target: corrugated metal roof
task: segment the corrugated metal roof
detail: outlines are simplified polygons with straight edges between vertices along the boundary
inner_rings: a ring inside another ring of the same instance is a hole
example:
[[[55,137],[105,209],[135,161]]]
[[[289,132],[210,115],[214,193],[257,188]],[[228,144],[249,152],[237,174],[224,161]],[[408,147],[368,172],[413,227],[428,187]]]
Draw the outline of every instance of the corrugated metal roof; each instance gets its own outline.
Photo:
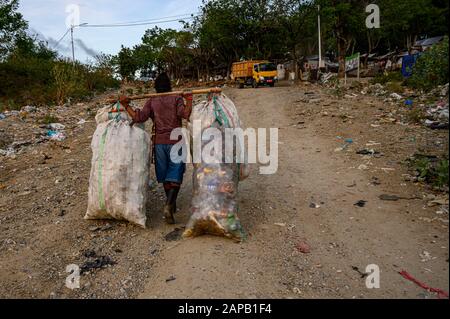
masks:
[[[416,41],[415,46],[430,46],[435,44],[438,43],[444,39],[444,36],[436,36],[438,37],[434,37],[420,40]]]

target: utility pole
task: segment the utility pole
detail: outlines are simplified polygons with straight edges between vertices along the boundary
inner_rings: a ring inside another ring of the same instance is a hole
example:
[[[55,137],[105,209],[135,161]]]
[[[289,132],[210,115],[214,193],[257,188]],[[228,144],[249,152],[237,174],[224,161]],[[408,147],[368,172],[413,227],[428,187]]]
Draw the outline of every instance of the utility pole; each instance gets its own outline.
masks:
[[[319,62],[318,67],[319,69],[323,67],[322,55],[321,40],[321,28],[320,11],[320,5],[317,6],[318,10],[318,39],[319,57]]]
[[[75,63],[75,57],[74,44],[73,33],[74,25],[72,25],[71,28],[71,38],[72,54],[72,61],[74,65]]]
[[[84,24],[76,25],[72,25],[70,29],[71,29],[71,38],[72,54],[72,61],[75,66],[75,51],[74,44],[73,31],[75,27],[78,27],[87,25],[89,23],[82,23]]]

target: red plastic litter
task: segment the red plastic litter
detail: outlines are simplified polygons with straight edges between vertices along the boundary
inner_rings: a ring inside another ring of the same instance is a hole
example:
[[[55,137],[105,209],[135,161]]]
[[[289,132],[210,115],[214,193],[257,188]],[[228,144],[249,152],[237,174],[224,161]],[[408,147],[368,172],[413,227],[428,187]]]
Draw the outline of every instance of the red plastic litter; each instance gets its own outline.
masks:
[[[310,253],[310,247],[305,241],[301,241],[296,244],[296,246],[297,250],[302,253]]]
[[[430,287],[414,278],[409,273],[404,270],[398,273],[406,279],[411,281],[422,288],[428,291],[432,292],[437,293],[439,298],[440,298],[444,297],[448,299],[449,297],[448,293],[443,290],[436,288],[434,288]]]

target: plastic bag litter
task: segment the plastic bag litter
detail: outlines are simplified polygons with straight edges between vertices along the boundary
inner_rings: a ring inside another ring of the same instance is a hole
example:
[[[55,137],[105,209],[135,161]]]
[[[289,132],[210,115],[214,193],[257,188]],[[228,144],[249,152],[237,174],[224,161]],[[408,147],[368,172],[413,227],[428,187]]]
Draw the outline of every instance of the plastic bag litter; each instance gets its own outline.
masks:
[[[113,112],[110,106],[100,109],[96,116],[97,128],[92,139],[91,147],[93,153],[88,196],[88,208],[84,219],[110,219],[125,220],[146,228],[146,206],[148,182],[150,136],[140,125],[130,125],[131,120],[126,112]],[[117,110],[121,107],[118,103]]]
[[[204,234],[223,236],[237,240],[245,240],[245,233],[238,217],[238,182],[248,177],[249,172],[247,163],[227,163],[221,158],[225,152],[225,144],[222,140],[222,154],[212,154],[217,163],[194,163],[193,182],[193,196],[191,204],[191,216],[183,236],[188,237],[195,237]],[[223,94],[210,96],[208,100],[194,106],[190,123],[192,137],[193,132],[192,125],[195,120],[201,120],[202,130],[212,127],[219,129],[224,137],[224,129],[242,127],[234,103]],[[243,151],[243,147],[235,147],[234,152],[238,154]],[[202,149],[210,141],[202,141]]]

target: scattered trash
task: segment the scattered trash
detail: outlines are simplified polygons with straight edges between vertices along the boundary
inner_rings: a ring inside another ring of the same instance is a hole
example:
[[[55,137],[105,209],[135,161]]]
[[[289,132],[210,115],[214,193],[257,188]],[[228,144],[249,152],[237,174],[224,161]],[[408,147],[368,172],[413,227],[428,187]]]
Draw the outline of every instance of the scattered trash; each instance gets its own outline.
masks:
[[[448,300],[449,296],[448,293],[443,290],[436,288],[431,287],[419,281],[413,277],[407,272],[404,270],[402,270],[399,274],[406,279],[414,283],[420,287],[430,292],[436,293],[438,294],[438,298],[447,298]]]
[[[66,138],[65,134],[62,132],[50,130],[48,130],[47,133],[47,138],[48,136],[51,140],[60,141],[64,141]]]
[[[302,293],[300,289],[297,287],[295,287],[292,289],[293,293],[297,294],[301,294]]]
[[[432,207],[442,205],[449,205],[449,198],[447,197],[443,197],[445,198],[434,199],[428,202],[427,205],[428,207]]]
[[[361,149],[356,152],[356,154],[361,155],[371,155],[380,154],[380,152],[373,149]]]
[[[312,208],[319,208],[322,207],[318,204],[314,203],[310,203],[309,207]]]
[[[404,104],[407,106],[412,106],[413,104],[413,100],[409,99],[406,99]]]
[[[339,152],[344,150],[348,148],[352,143],[353,145],[353,139],[349,138],[348,138],[344,140],[344,144],[342,146],[335,149],[335,152]],[[341,137],[338,137],[338,139],[341,139]]]
[[[427,127],[434,130],[447,129],[449,128],[449,123],[441,123],[437,121],[432,121],[427,119],[424,123]]]
[[[175,228],[174,230],[169,233],[165,235],[165,240],[168,241],[176,241],[180,239],[182,235],[183,231],[183,229],[181,228]]]
[[[63,131],[65,128],[65,126],[59,123],[52,123],[47,126],[48,130],[47,132],[47,136],[50,140],[61,141],[65,140],[67,138],[66,137]]]
[[[360,274],[361,278],[364,278],[368,276],[368,274],[361,271],[360,271],[358,267],[354,266],[352,266],[352,269]]]
[[[401,199],[407,200],[420,199],[419,197],[403,197],[395,195],[383,194],[379,196],[380,201],[381,200],[388,201],[397,201]]]
[[[354,204],[354,206],[363,207],[366,205],[367,201],[363,200],[360,200]]]
[[[0,120],[2,120],[6,118],[6,115],[2,113],[0,113]]]
[[[96,252],[93,250],[87,250],[83,252],[83,256],[87,258],[93,258],[97,256]]]
[[[367,93],[369,93],[376,96],[382,96],[386,94],[387,92],[382,84],[378,83],[374,83],[376,84],[370,85],[367,89]]]
[[[48,127],[50,130],[57,131],[61,131],[65,129],[65,126],[63,124],[57,123],[52,123],[48,125]]]
[[[77,121],[77,125],[84,125],[87,121],[83,119],[81,119],[78,123]]]
[[[370,183],[374,186],[376,186],[381,185],[381,181],[380,183],[379,178],[373,176],[371,179],[371,182]]]
[[[358,166],[358,170],[368,170],[369,169],[367,165],[363,164],[362,164]]]
[[[82,274],[90,271],[91,270],[104,268],[110,265],[113,265],[118,264],[112,260],[109,256],[97,256],[94,251],[94,254],[89,254],[89,257],[86,258],[96,258],[93,260],[84,262],[80,267],[80,274]]]
[[[21,112],[33,113],[37,111],[37,107],[31,106],[27,105],[29,106],[24,106],[21,110]]]
[[[370,142],[366,143],[366,146],[370,147],[371,146],[381,145],[382,144],[374,141],[368,141]]]
[[[426,119],[424,124],[431,129],[449,129],[449,106],[448,102],[441,101],[433,105],[432,105],[427,109],[426,114]]]
[[[397,93],[393,93],[389,96],[392,98],[396,100],[398,100],[402,99],[402,96]]]
[[[324,84],[328,83],[330,79],[337,76],[336,73],[329,72],[329,73],[322,74],[320,81],[320,82]]]
[[[10,157],[8,156],[14,155],[15,151],[13,148],[9,147],[8,149],[4,150],[5,149],[0,149],[0,155]]]
[[[430,253],[427,251],[423,251],[423,252],[419,254],[420,258],[421,258],[421,262],[427,262],[431,260],[436,259],[436,257],[432,257]]]
[[[89,227],[89,229],[91,232],[102,231],[106,231],[111,229],[114,227],[110,224],[106,224],[105,226],[95,226]]]
[[[307,254],[308,252],[309,254],[311,250],[309,244],[304,241],[301,241],[297,243],[295,247],[299,252]]]
[[[176,277],[174,275],[172,275],[164,281],[168,282],[176,280]]]

